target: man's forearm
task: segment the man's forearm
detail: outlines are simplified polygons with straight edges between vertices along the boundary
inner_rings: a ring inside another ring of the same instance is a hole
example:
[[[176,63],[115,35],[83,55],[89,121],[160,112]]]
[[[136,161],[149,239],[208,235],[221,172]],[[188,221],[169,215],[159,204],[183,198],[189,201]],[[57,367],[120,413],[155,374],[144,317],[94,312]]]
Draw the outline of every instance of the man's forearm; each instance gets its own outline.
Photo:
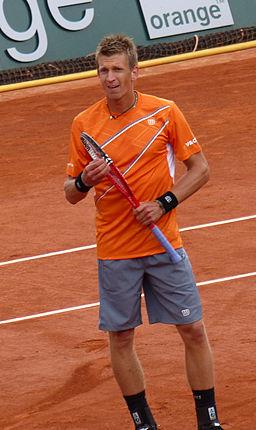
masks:
[[[192,170],[188,170],[175,184],[172,190],[172,191],[175,195],[180,203],[186,199],[197,191],[208,181],[209,177],[209,172],[207,168],[206,169],[201,171],[202,172],[196,172]]]
[[[188,160],[184,161],[185,166],[186,165],[187,169],[186,173],[177,180],[174,185],[173,189],[171,190],[177,198],[179,203],[183,201],[202,187],[209,179],[209,167],[207,161],[202,153],[192,155]]]

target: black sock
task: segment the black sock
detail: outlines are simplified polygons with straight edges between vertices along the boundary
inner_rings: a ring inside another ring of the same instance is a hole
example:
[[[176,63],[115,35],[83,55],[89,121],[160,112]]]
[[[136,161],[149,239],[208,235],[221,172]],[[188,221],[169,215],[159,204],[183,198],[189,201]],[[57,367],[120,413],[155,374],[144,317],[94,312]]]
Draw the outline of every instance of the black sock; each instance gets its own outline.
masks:
[[[209,425],[209,424],[218,423],[218,418],[216,406],[215,401],[215,397],[214,388],[206,390],[193,390],[193,395],[195,402],[198,425],[199,430],[200,426]]]
[[[142,425],[148,424],[148,425],[152,426],[152,429],[157,429],[157,426],[150,409],[147,402],[145,395],[145,391],[140,392],[134,395],[126,396],[124,396],[124,397],[135,425],[135,429]]]

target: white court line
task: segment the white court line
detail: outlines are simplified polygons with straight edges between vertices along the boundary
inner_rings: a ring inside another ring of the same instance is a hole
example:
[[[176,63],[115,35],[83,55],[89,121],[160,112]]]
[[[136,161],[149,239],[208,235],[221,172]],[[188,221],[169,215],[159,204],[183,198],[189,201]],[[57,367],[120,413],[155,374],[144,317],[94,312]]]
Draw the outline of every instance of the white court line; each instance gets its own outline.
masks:
[[[237,222],[244,221],[256,218],[256,215],[251,215],[249,216],[248,216],[221,221],[214,222],[198,225],[185,228],[181,228],[180,231],[187,231],[204,228],[222,225]]]
[[[27,316],[14,318],[0,321],[0,325],[9,324],[18,322],[28,320],[55,315],[79,310],[92,308],[100,306],[99,305],[99,302],[77,306],[51,311],[41,313]],[[210,280],[197,283],[197,286],[209,285],[214,283],[218,283],[238,279],[249,277],[256,276],[256,272],[252,272],[250,273],[242,274],[238,275]]]
[[[217,283],[239,279],[243,278],[256,276],[256,272],[251,272],[249,273],[244,274],[229,276],[231,277],[226,277],[217,279],[200,282],[197,283],[197,286],[201,286],[208,285],[215,283]]]
[[[16,259],[0,262],[0,266],[4,266],[12,264],[24,262],[44,258],[70,253],[87,250],[89,249],[96,248],[96,244],[91,244],[93,245],[88,245],[69,249],[65,250],[52,252],[33,256]],[[212,227],[226,224],[254,219],[256,218],[256,214],[248,216],[220,221],[209,223],[193,226],[182,228],[181,227],[180,232],[193,230],[204,228]]]
[[[56,251],[44,254],[43,254],[17,259],[1,262],[0,261],[0,266],[4,266],[6,265],[18,263],[28,261],[44,258],[47,258],[53,256],[59,255],[76,252],[94,248],[96,248],[96,244],[91,244],[93,245],[89,245],[73,248],[69,249],[60,251]]]
[[[53,315],[59,314],[85,309],[91,308],[99,306],[99,302],[94,302],[96,303],[87,304],[73,307],[65,308],[53,311],[50,311],[32,315],[30,315],[22,317],[14,318],[6,320],[0,321],[0,324],[8,324],[16,322],[34,319]]]

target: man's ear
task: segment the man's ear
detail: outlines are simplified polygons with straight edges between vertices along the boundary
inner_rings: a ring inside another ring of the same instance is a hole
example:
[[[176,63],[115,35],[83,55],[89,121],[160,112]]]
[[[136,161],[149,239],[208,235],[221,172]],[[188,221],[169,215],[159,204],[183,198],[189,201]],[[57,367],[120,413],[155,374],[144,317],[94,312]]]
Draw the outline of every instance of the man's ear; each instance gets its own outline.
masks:
[[[132,80],[134,81],[138,78],[139,70],[138,66],[134,66],[132,70]]]

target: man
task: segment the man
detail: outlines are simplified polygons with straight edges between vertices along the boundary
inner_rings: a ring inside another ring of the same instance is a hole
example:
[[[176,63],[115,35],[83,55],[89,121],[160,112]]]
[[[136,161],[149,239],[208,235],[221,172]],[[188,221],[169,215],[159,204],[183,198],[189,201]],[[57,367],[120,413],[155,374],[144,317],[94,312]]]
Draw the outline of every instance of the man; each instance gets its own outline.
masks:
[[[222,430],[218,420],[215,400],[212,356],[203,321],[200,299],[188,257],[183,247],[176,220],[175,207],[203,186],[209,180],[208,164],[197,141],[183,115],[174,102],[137,92],[134,88],[138,73],[138,64],[136,48],[130,37],[121,34],[104,37],[96,49],[96,59],[98,75],[106,97],[91,106],[74,119],[65,186],[66,199],[73,205],[85,198],[90,189],[94,186],[95,194],[100,305],[100,329],[109,332],[111,360],[114,374],[137,430],[156,430],[157,425],[146,399],[143,371],[133,345],[135,327],[141,324],[141,293],[143,288],[150,323],[175,324],[185,346],[186,370],[189,383],[193,393],[199,430]],[[92,161],[84,149],[80,137],[83,130],[100,143],[122,172],[141,205],[133,211],[129,204],[111,184],[108,179],[109,167],[102,159]],[[173,264],[160,244],[146,227],[152,222],[157,224],[183,259],[177,264]],[[183,161],[187,172],[174,184],[174,157]]]

